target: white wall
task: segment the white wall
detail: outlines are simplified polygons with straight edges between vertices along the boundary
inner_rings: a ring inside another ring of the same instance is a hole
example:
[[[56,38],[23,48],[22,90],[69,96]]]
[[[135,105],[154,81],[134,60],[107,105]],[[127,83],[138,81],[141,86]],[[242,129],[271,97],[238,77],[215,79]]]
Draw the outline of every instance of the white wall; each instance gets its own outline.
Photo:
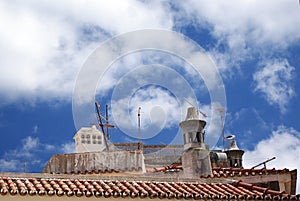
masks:
[[[76,148],[76,153],[91,152],[96,152],[103,151],[105,148],[105,144],[104,137],[103,133],[99,131],[96,127],[97,126],[94,126],[90,127],[83,127],[80,129],[78,131],[75,135],[74,137]]]

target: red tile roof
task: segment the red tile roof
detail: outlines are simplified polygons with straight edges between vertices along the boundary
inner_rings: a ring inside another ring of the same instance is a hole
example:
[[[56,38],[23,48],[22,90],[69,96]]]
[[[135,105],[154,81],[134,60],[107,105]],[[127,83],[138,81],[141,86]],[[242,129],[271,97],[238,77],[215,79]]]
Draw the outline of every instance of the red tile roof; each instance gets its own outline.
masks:
[[[231,177],[252,176],[263,175],[268,174],[266,175],[284,174],[289,173],[297,170],[293,170],[291,171],[288,169],[274,169],[276,168],[270,169],[263,169],[265,168],[259,169],[254,169],[234,168],[228,167],[226,168],[220,167],[216,167],[212,169],[212,175],[204,176],[201,178],[223,178]],[[152,172],[174,172],[181,171],[182,169],[182,165],[174,164],[171,165],[163,167],[157,167],[152,169],[148,169],[147,172],[151,173]]]
[[[224,168],[218,167],[212,169],[212,174],[207,176],[203,176],[199,178],[204,179],[211,179],[209,180],[213,182],[213,181],[217,182],[223,179],[227,179],[242,180],[246,182],[255,183],[259,183],[258,180],[260,180],[262,176],[266,176],[267,177],[270,175],[290,175],[291,179],[291,188],[289,192],[290,193],[295,193],[296,191],[297,169],[291,170],[284,168],[286,169],[263,169],[265,168],[259,169],[255,169],[233,168]],[[148,174],[150,174],[156,172],[171,173],[178,172],[182,171],[182,166],[179,164],[173,164],[168,166],[162,167],[158,167],[150,169],[147,170]],[[255,181],[251,179],[255,177],[259,179]]]
[[[243,182],[223,183],[213,183],[211,184],[195,182],[166,182],[144,181],[109,180],[102,180],[98,179],[94,180],[90,179],[70,178],[41,178],[19,177],[0,177],[0,196],[11,195],[46,195],[88,197],[94,196],[97,197],[130,197],[134,198],[138,197],[142,198],[146,197],[153,198],[180,198],[203,199],[213,199],[258,200],[267,200],[271,199],[280,200],[300,200],[300,195],[289,195],[284,192],[279,192],[249,184]]]
[[[182,170],[182,165],[175,164],[171,164],[173,165],[169,165],[164,167],[156,167],[151,169],[147,169],[147,172],[151,173],[152,172],[178,172]]]
[[[264,169],[266,168],[258,169],[253,169],[235,168],[225,168],[219,167],[217,168],[213,168],[213,174],[206,177],[204,178],[211,178],[218,177],[216,178],[225,177],[236,177],[247,176],[266,175],[284,174],[292,172],[288,169],[274,169],[276,168],[270,169]],[[291,170],[294,171],[296,170]]]

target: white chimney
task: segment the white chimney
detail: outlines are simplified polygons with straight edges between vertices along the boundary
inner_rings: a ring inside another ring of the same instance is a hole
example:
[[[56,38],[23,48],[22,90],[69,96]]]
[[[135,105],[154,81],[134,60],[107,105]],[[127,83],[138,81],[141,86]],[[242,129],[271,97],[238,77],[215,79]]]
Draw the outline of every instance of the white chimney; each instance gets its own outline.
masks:
[[[187,111],[186,119],[179,124],[182,130],[184,141],[184,151],[182,157],[182,162],[183,170],[185,177],[192,178],[197,178],[201,176],[206,176],[212,174],[210,158],[208,146],[204,145],[204,137],[205,133],[204,129],[206,122],[199,119],[197,109],[194,107],[190,107]]]
[[[239,150],[239,149],[235,140],[231,140],[229,143],[229,150]]]

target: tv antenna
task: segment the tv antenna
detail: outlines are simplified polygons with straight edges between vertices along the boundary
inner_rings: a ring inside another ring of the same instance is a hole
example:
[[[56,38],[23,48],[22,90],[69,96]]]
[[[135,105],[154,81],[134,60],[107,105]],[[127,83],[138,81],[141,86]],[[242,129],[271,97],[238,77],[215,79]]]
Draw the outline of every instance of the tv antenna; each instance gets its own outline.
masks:
[[[221,108],[219,108],[217,109],[220,115],[221,124],[222,128],[222,137],[223,151],[225,151],[225,141],[224,130],[224,126],[223,113],[223,109]]]
[[[141,135],[141,107],[139,107],[138,110],[138,143],[140,143]]]
[[[207,118],[207,115],[204,113],[197,107],[193,104],[186,98],[184,98],[186,102],[197,109],[197,112],[199,116],[199,112],[204,118]]]
[[[106,147],[107,151],[109,151],[108,140],[110,136],[109,137],[108,129],[110,128],[114,128],[114,125],[109,124],[108,117],[108,106],[106,103],[106,115],[104,118],[101,114],[100,108],[101,106],[96,100],[95,102],[95,106],[97,113],[98,124],[92,124],[100,127],[103,134]],[[105,119],[105,123],[102,122],[102,118]],[[104,126],[106,129],[106,134],[104,128]]]
[[[142,111],[141,113],[141,107],[139,107],[138,110],[138,150],[142,149],[143,145],[142,147],[141,138],[141,115]]]

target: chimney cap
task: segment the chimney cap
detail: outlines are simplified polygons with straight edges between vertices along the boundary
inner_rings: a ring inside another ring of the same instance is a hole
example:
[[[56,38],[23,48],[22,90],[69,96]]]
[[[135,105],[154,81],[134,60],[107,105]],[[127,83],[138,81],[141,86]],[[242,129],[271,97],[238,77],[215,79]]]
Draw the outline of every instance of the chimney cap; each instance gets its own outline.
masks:
[[[233,140],[235,137],[235,135],[229,135],[225,137],[227,140]]]
[[[188,109],[187,107],[187,113],[185,121],[186,120],[190,120],[195,119],[199,120],[199,117],[197,108],[193,107],[189,107]]]

